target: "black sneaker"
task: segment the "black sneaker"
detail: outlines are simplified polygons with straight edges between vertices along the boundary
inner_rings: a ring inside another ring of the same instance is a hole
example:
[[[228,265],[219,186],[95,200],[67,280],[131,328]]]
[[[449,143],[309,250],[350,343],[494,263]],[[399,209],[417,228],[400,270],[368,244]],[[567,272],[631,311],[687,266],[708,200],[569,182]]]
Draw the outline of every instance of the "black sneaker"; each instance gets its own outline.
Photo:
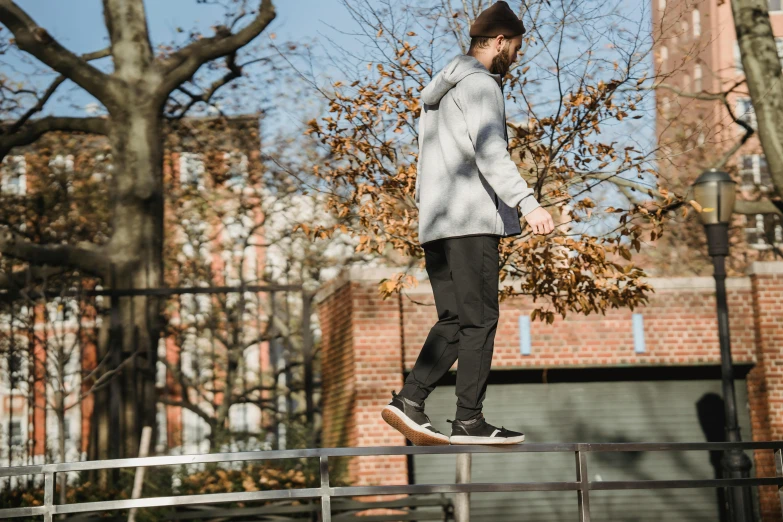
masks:
[[[470,421],[452,421],[452,433],[450,439],[450,443],[454,445],[479,444],[515,444],[523,442],[526,439],[523,433],[508,430],[502,427],[498,428],[486,422],[482,414],[478,417]]]
[[[433,427],[429,418],[424,412],[424,403],[419,404],[411,400],[401,397],[392,391],[393,399],[382,411],[383,420],[401,433],[416,446],[449,445],[449,437],[438,431]]]

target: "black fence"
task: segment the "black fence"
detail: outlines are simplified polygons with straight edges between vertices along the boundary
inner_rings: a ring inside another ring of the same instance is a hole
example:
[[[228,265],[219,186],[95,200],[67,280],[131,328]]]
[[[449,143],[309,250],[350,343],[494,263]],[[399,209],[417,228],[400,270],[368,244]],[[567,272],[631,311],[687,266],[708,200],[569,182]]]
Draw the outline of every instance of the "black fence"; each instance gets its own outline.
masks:
[[[139,508],[168,507],[239,502],[305,499],[320,499],[321,521],[332,522],[332,498],[341,498],[386,495],[414,495],[456,493],[550,491],[572,491],[576,493],[580,522],[590,522],[590,492],[595,491],[640,489],[646,490],[678,488],[718,488],[772,486],[783,487],[783,442],[744,442],[738,443],[573,443],[527,444],[500,446],[466,446],[333,448],[205,454],[201,455],[169,456],[48,464],[0,469],[0,477],[44,475],[44,501],[42,506],[0,509],[0,519],[29,516],[42,516],[46,522],[51,522],[54,515],[60,515]],[[127,468],[232,462],[245,462],[281,459],[316,459],[320,460],[320,487],[227,493],[172,496],[66,504],[54,504],[54,486],[57,473]],[[563,482],[460,483],[334,487],[330,485],[329,458],[399,455],[502,453],[527,453],[572,453],[575,458],[575,480]],[[773,450],[777,476],[739,479],[690,479],[623,481],[589,481],[587,455],[591,453],[614,452],[706,451],[726,451],[731,449],[746,450]]]
[[[136,298],[153,297],[174,302],[178,313],[184,310],[208,318],[209,326],[199,330],[198,336],[214,344],[218,343],[212,324],[230,324],[224,330],[243,332],[253,326],[260,333],[254,343],[269,342],[269,371],[277,382],[283,372],[286,384],[285,407],[282,411],[275,397],[262,405],[269,419],[297,412],[308,426],[314,426],[317,414],[318,382],[314,375],[314,342],[311,321],[313,293],[299,284],[247,284],[232,286],[202,286],[140,289],[95,289],[83,286],[84,281],[80,280],[61,288],[18,289],[11,293],[0,292],[0,357],[7,362],[0,377],[8,381],[9,401],[25,399],[25,415],[2,419],[8,427],[7,441],[0,453],[5,463],[21,464],[34,462],[33,437],[21,428],[23,424],[31,424],[32,412],[41,406],[35,404],[34,387],[47,381],[72,382],[71,399],[78,401],[91,394],[106,393],[113,428],[119,425],[120,400],[125,394],[116,378],[120,371],[140,371],[153,376],[158,370],[135,360],[136,352],[123,351],[120,340],[133,325],[120,315],[120,302]],[[95,368],[88,368],[82,360],[87,345],[98,346],[100,324],[107,324],[110,335],[106,353],[96,353]],[[242,306],[224,304],[202,311],[198,297],[233,295],[243,301]],[[111,437],[108,458],[119,457],[119,437]],[[77,367],[68,374],[57,374],[57,370],[67,367],[71,358],[78,359]],[[247,325],[241,314],[247,308],[258,324]],[[175,329],[164,325],[161,337],[172,336]],[[217,354],[237,348],[218,345]],[[49,334],[38,328],[43,324],[55,333]],[[52,407],[52,415],[66,416]],[[186,320],[180,320],[180,330],[185,330]],[[36,307],[41,308],[47,313],[42,318]],[[318,440],[310,440],[307,446],[317,445]],[[88,391],[79,390],[83,382]]]

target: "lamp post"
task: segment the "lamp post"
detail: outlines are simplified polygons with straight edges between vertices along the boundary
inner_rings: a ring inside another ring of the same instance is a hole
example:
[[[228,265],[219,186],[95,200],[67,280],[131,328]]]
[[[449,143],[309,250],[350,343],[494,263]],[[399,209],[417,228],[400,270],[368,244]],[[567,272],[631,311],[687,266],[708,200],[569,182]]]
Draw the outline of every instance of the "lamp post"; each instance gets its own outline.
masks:
[[[707,234],[709,254],[713,261],[716,286],[717,313],[718,319],[722,382],[726,424],[725,429],[728,442],[741,442],[741,437],[738,422],[734,384],[734,376],[731,353],[728,314],[725,281],[725,258],[729,253],[728,236],[728,229],[735,201],[735,183],[726,172],[711,169],[702,173],[693,185],[694,199],[702,208],[698,214]],[[754,520],[751,491],[749,487],[730,487],[727,496],[731,522],[750,522]],[[737,449],[724,452],[722,463],[725,478],[748,478],[752,464],[749,458],[743,451]]]

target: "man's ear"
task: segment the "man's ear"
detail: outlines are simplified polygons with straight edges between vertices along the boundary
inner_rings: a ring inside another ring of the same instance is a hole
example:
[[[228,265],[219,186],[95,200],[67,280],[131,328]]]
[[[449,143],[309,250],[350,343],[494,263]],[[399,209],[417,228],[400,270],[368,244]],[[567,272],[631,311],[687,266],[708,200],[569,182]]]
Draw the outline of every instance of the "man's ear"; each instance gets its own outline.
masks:
[[[506,39],[505,39],[504,35],[501,34],[496,37],[494,41],[495,49],[497,53],[501,52]]]

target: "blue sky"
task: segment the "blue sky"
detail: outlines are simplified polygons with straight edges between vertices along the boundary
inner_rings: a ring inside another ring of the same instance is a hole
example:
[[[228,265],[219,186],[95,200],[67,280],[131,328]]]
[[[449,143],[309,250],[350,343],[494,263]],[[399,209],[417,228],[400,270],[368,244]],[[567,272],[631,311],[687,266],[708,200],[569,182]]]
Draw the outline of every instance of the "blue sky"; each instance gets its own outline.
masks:
[[[342,35],[338,31],[351,31],[355,23],[340,0],[274,0],[278,16],[257,41],[269,38],[269,33],[276,33],[278,42],[309,40],[316,37],[324,47],[315,51],[319,53],[330,46],[327,38],[354,52],[367,42],[356,44],[353,37]],[[43,26],[63,45],[78,54],[103,49],[108,42],[100,0],[16,0],[39,25]],[[195,0],[145,0],[153,44],[167,43],[177,38],[184,41],[188,31],[195,29],[206,35],[214,34],[210,26],[219,22],[224,11],[219,6],[199,3]],[[278,117],[267,121],[265,128],[272,128],[276,125],[302,127],[302,120],[315,115],[303,116],[316,110],[317,96],[300,97],[295,90],[302,86],[282,85],[286,92],[262,87],[242,96],[240,109],[244,112],[253,112],[261,103],[255,97],[267,96],[278,111]],[[80,88],[72,84],[66,84],[58,90],[57,96],[47,105],[44,114],[85,116],[85,108],[95,101]],[[29,64],[7,55],[0,58],[8,69],[1,72],[13,77],[16,70],[23,72],[38,64],[35,59],[28,58]],[[647,17],[646,0],[613,1],[630,13],[629,20],[642,16],[642,21]],[[614,129],[608,124],[604,134],[629,136],[627,123]],[[653,139],[654,129],[641,127],[632,132],[635,138]],[[36,83],[42,88],[49,84],[53,75],[39,75]],[[328,69],[323,59],[315,64],[317,74]],[[568,52],[578,53],[579,43],[566,43]],[[639,120],[639,125],[649,125],[646,120]],[[595,0],[595,5],[601,5],[602,0]],[[176,28],[181,28],[186,32],[178,33]],[[285,104],[284,99],[295,102]],[[248,0],[251,4],[260,0]],[[544,83],[541,88],[546,91]]]
[[[45,28],[65,47],[79,54],[97,50],[107,46],[108,38],[102,16],[101,0],[17,0],[18,4],[40,25]],[[326,33],[342,42],[346,41],[328,25],[345,30],[347,22],[352,22],[339,0],[276,0],[275,4],[277,15],[271,26],[260,38],[267,38],[269,32],[274,32],[279,40],[296,40],[317,37],[319,32]],[[209,27],[219,20],[223,11],[218,7],[208,4],[199,4],[194,0],[145,0],[150,30],[153,42],[170,41],[178,27],[188,30],[196,28],[208,35],[213,34]],[[59,96],[47,109],[46,113],[84,115],[84,106],[92,101],[88,95],[71,84],[66,96]],[[5,63],[12,68],[29,70],[23,62],[6,57]]]
[[[44,0],[18,0],[17,3],[27,11],[39,25],[43,26],[71,50],[81,53],[93,50],[106,43],[106,34],[103,24],[101,4],[100,0],[70,0],[66,1]],[[275,4],[277,15],[271,30],[283,37],[306,37],[326,28],[325,23],[339,27],[346,19],[345,11],[339,0],[277,0]],[[187,28],[196,25],[207,31],[221,11],[215,5],[197,4],[196,0],[145,0],[153,40],[163,38],[172,34],[176,26]]]

